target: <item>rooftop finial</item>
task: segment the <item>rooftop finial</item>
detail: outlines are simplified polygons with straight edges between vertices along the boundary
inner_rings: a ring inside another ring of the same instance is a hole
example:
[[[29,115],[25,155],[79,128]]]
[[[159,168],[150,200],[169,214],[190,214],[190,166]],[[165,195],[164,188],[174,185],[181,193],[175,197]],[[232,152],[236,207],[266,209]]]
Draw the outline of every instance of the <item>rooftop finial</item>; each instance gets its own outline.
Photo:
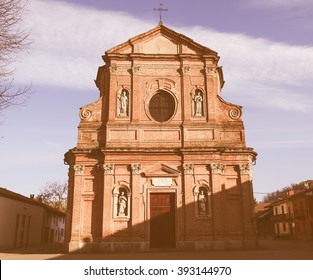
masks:
[[[168,11],[168,9],[162,7],[162,3],[160,3],[160,7],[158,8],[154,8],[154,11],[159,11],[160,15],[160,19],[159,24],[162,25],[163,24],[162,19],[162,12],[164,11]]]

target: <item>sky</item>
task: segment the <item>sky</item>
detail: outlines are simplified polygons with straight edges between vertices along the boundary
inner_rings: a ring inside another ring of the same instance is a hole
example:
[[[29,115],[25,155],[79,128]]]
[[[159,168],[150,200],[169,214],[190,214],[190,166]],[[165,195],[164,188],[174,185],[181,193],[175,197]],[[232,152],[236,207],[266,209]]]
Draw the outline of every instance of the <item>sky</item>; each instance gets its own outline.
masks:
[[[221,0],[217,1],[201,0],[163,0],[163,7],[169,10],[161,15],[164,25],[191,38],[197,42],[218,52],[226,83],[222,91],[222,96],[226,101],[243,106],[243,118],[245,126],[247,146],[253,147],[258,154],[257,162],[253,169],[253,179],[255,198],[260,201],[264,195],[289,185],[312,178],[313,138],[313,91],[312,79],[313,73],[313,0]],[[98,67],[104,64],[101,58],[105,51],[155,27],[159,21],[159,14],[152,9],[159,7],[160,1],[118,0],[111,1],[99,0],[28,0],[24,15],[23,28],[29,30],[31,44],[18,55],[14,68],[14,79],[16,86],[32,85],[32,93],[23,107],[14,107],[0,113],[0,186],[27,196],[38,193],[46,183],[54,181],[63,182],[67,180],[68,167],[63,163],[64,153],[77,144],[77,127],[79,123],[79,108],[98,99],[99,93],[94,83]]]

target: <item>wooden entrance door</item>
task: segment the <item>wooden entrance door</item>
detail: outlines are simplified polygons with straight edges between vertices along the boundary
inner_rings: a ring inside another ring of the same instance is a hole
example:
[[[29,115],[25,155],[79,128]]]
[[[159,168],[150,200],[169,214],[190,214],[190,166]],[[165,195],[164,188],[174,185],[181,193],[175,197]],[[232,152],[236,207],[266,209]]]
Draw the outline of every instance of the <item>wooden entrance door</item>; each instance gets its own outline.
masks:
[[[171,248],[175,247],[175,193],[151,193],[150,196],[150,248]]]

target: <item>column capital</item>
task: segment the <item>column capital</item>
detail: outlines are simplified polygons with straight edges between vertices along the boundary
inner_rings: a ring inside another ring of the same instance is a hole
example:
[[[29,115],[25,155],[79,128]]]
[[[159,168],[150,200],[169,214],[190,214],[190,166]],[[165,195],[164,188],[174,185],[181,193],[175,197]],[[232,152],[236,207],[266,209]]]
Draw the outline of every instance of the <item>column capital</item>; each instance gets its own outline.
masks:
[[[84,166],[82,165],[74,165],[73,168],[76,176],[77,175],[83,175]]]
[[[194,164],[185,164],[183,165],[184,173],[187,175],[192,175],[194,172]]]
[[[184,66],[182,66],[181,69],[181,73],[184,75],[189,75],[190,73],[190,66],[186,65]]]
[[[102,164],[101,167],[105,175],[106,174],[113,175],[114,173],[114,164]]]
[[[113,65],[115,66],[111,66],[110,65],[109,70],[111,74],[116,74],[118,68],[116,67],[118,66]]]
[[[206,70],[206,74],[209,76],[215,77],[217,74],[217,68],[219,67],[213,66],[208,66],[204,69]]]
[[[138,66],[134,66],[131,68],[133,76],[134,75],[140,75],[140,66],[136,65]]]
[[[141,164],[131,164],[131,168],[133,176],[134,175],[139,175],[141,170]]]
[[[210,165],[212,173],[213,174],[224,174],[226,166],[226,165],[219,163],[214,163],[210,164]]]
[[[244,175],[249,175],[250,179],[252,179],[252,168],[251,163],[246,163],[244,164],[239,164],[240,173]]]

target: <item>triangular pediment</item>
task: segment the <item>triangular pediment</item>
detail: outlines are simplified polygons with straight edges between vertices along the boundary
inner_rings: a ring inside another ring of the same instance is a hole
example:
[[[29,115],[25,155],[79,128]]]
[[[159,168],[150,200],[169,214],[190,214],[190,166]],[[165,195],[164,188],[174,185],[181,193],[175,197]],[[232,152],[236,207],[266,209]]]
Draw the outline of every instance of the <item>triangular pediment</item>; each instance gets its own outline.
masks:
[[[147,177],[177,177],[180,175],[180,171],[164,164],[159,164],[148,170],[143,172],[146,178]]]
[[[149,54],[175,54],[173,55],[181,54],[185,54],[210,55],[217,56],[217,52],[210,49],[195,42],[190,38],[182,34],[180,34],[160,24],[153,29],[142,34],[136,36],[130,39],[126,42],[117,46],[112,48],[105,53],[108,54]]]

